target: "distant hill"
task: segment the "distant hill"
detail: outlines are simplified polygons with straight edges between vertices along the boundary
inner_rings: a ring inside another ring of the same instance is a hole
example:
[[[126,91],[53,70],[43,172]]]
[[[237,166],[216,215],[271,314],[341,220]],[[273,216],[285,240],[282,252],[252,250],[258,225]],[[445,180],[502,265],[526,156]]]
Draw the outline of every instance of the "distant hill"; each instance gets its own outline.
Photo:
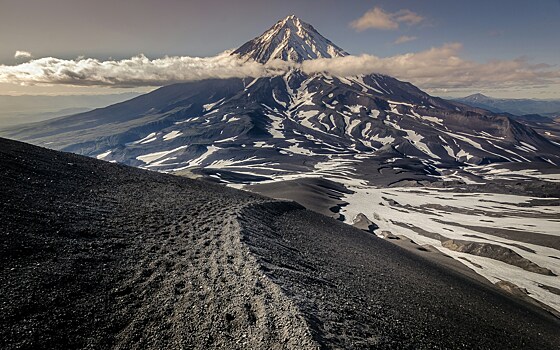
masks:
[[[537,114],[549,117],[553,117],[560,116],[560,100],[548,100],[526,99],[504,99],[494,98],[478,93],[466,97],[454,99],[453,100],[475,107],[486,109],[493,112],[500,113],[508,113],[519,116]]]

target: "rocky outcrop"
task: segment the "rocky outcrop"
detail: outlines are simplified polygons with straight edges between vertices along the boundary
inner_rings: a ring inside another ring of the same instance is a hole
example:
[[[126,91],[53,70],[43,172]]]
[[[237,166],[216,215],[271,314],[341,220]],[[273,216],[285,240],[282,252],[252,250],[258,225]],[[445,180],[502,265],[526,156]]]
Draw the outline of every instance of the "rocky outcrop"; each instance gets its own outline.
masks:
[[[521,268],[527,271],[552,276],[557,276],[550,269],[544,268],[523,257],[514,251],[508,248],[499,245],[487,243],[458,240],[448,240],[442,242],[442,246],[451,250],[493,259],[501,261]]]
[[[353,227],[369,232],[373,233],[375,230],[379,228],[379,226],[372,222],[365,214],[359,212],[353,220],[352,225]]]

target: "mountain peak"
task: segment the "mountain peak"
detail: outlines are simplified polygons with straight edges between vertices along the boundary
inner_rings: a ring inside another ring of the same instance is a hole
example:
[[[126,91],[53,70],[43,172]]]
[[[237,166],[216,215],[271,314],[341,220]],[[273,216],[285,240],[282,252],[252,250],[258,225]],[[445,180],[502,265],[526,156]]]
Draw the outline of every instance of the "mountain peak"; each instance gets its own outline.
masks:
[[[476,93],[465,97],[464,99],[466,100],[475,101],[482,101],[491,100],[492,98],[485,95],[481,93]]]
[[[274,59],[279,59],[287,61],[300,62],[309,59],[338,57],[347,55],[349,54],[324,37],[311,25],[302,21],[296,15],[289,15],[278,22],[260,36],[246,43],[232,53],[243,58],[253,59],[261,63],[266,63]]]
[[[289,15],[283,19],[278,21],[278,22],[282,22],[284,23],[290,21],[294,21],[292,22],[298,21],[296,22],[301,22],[301,20],[296,16],[292,14],[293,15]]]

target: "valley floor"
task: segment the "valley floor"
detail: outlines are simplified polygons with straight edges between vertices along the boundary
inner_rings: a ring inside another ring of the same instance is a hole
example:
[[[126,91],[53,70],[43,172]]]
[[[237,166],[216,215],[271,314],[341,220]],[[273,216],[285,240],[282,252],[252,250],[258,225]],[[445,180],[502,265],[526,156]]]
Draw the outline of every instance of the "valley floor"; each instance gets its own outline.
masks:
[[[364,232],[290,202],[282,202],[210,183],[141,170],[0,139],[0,190],[2,194],[0,230],[0,348],[7,349],[63,348],[68,349],[229,349],[402,348],[433,349],[437,348],[558,349],[560,320],[537,307],[512,298],[497,289]]]

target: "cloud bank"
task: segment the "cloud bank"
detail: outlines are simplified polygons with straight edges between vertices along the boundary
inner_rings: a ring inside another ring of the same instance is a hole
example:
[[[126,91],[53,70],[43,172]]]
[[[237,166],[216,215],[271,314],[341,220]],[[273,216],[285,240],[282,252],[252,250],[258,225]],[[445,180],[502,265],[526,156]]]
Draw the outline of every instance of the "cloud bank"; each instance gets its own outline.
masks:
[[[358,31],[363,31],[369,29],[394,30],[398,29],[401,23],[404,23],[410,25],[417,25],[423,22],[426,18],[412,11],[405,9],[393,13],[385,12],[381,7],[374,7],[359,18],[350,23],[351,27]]]
[[[90,58],[82,58],[67,60],[51,57],[35,59],[14,66],[0,65],[0,83],[8,83],[24,85],[54,85],[130,87],[160,86],[178,82],[187,82],[213,78],[241,78],[275,76],[295,68],[303,70],[306,74],[325,73],[336,76],[352,76],[362,74],[381,73],[411,82],[423,89],[495,88],[524,87],[560,84],[560,68],[545,64],[532,64],[525,59],[507,60],[499,60],[483,63],[466,60],[459,56],[462,45],[453,43],[423,51],[381,58],[373,55],[347,56],[328,59],[307,60],[300,64],[276,60],[264,65],[254,61],[243,60],[226,52],[218,56],[205,58],[189,57],[169,57],[150,59],[143,55],[136,56],[128,59],[102,61]]]
[[[326,71],[331,74],[345,76],[375,72],[389,75],[404,80],[410,81],[424,89],[488,88],[500,88],[518,86],[533,86],[560,83],[560,71],[558,67],[545,64],[531,64],[526,59],[506,60],[497,60],[485,63],[479,63],[463,59],[458,55],[463,46],[458,43],[452,43],[441,47],[415,53],[411,53],[384,58],[368,55],[342,57],[330,60],[320,59],[304,62],[303,68],[308,72]]]
[[[159,86],[177,82],[193,81],[214,78],[227,78],[257,76],[264,76],[268,74],[264,66],[256,62],[245,62],[227,54],[223,54],[213,57],[204,58],[192,57],[167,57],[151,60],[144,55],[140,55],[127,59],[102,61],[90,58],[78,58],[74,60],[67,60],[50,57],[37,59],[14,66],[0,65],[0,82],[10,82],[29,85],[44,84],[63,84],[81,86],[89,85],[123,87],[150,86]]]

